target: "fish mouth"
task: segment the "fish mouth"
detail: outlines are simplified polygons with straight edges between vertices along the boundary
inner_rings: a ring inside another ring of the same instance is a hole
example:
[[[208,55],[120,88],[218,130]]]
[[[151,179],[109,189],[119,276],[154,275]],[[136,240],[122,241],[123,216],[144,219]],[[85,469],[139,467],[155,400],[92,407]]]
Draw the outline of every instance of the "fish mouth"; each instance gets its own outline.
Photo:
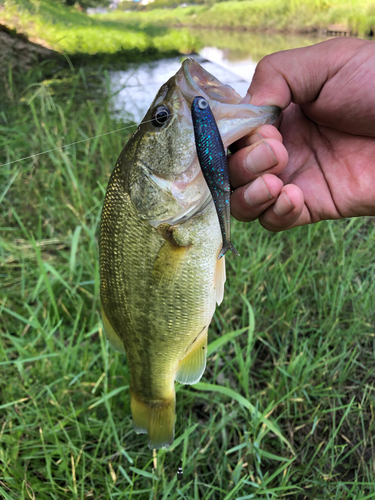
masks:
[[[185,82],[181,78],[181,91],[191,107],[194,98],[199,95],[211,101],[215,101],[220,103],[233,104],[239,104],[242,98],[232,87],[221,82],[202,67],[198,62],[191,58],[187,58],[182,64],[182,72]]]
[[[178,83],[180,86],[181,92],[190,109],[194,98],[197,96],[201,96],[207,99],[213,113],[223,141],[224,147],[228,147],[234,142],[246,135],[256,128],[267,123],[274,123],[280,114],[281,110],[275,106],[257,106],[243,103],[243,99],[231,86],[222,83],[202,67],[198,62],[191,58],[187,58],[182,65],[182,70],[178,78]]]

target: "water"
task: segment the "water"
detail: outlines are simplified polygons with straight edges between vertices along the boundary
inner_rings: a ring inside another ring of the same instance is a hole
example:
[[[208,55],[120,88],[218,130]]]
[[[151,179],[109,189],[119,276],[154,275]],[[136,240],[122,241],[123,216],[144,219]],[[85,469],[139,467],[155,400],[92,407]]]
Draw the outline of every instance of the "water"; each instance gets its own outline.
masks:
[[[112,100],[112,105],[116,115],[122,118],[132,115],[135,121],[139,122],[143,117],[160,87],[171,77],[178,71],[185,57],[176,57],[178,58],[164,59],[149,63],[145,63],[137,65],[132,65],[128,70],[111,72],[110,75],[111,89],[114,94]],[[204,68],[224,83],[229,84],[241,95],[245,95],[250,83],[251,79],[245,80],[238,74],[227,67],[208,60],[200,55],[192,55]],[[210,54],[210,50],[203,49],[202,56],[206,53]],[[254,70],[256,64],[253,62]]]
[[[212,30],[194,30],[204,46],[197,55],[193,55],[204,68],[224,83],[232,86],[241,96],[245,95],[252,79],[258,61],[267,54],[280,50],[310,45],[319,41],[317,37],[282,35],[256,34],[232,31]],[[177,57],[147,63],[132,65],[125,71],[115,71],[110,73],[110,83],[113,94],[112,103],[113,112],[119,119],[128,119],[132,117],[136,123],[141,121],[161,85],[176,73],[185,57]]]

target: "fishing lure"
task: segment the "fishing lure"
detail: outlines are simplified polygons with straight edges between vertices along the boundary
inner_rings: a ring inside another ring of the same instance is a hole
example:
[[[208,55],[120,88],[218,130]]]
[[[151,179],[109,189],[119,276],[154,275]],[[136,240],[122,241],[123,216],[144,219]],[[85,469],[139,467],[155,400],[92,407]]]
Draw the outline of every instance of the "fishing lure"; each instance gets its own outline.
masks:
[[[218,257],[218,261],[229,250],[238,255],[239,255],[230,240],[230,184],[227,158],[221,136],[213,114],[206,99],[200,96],[194,98],[191,110],[194,130],[197,153],[202,172],[212,196],[218,217],[223,241],[223,245]]]

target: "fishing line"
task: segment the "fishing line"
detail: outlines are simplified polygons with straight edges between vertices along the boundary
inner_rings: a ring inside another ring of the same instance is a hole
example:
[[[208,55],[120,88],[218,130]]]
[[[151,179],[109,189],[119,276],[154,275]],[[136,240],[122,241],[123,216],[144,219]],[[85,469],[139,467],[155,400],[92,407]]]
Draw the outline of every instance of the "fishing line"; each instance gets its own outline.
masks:
[[[134,127],[139,126],[135,124],[131,125],[105,133],[94,136],[90,138],[82,139],[78,141],[58,147],[32,155],[16,160],[15,160],[1,164],[0,163],[0,167],[9,165],[29,159],[61,149],[74,145],[78,144],[83,142],[92,140],[96,138],[105,136],[114,133],[128,129]],[[149,123],[154,120],[150,120],[139,123],[139,125]]]

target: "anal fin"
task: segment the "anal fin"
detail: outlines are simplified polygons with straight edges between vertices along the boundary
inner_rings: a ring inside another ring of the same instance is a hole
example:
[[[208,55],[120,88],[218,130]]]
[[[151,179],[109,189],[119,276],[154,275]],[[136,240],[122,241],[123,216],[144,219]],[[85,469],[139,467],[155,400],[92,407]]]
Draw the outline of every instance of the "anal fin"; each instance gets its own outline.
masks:
[[[125,353],[125,349],[123,343],[120,338],[115,331],[110,323],[104,310],[103,306],[101,306],[101,315],[105,332],[108,339],[108,340],[114,349],[122,353]]]
[[[206,364],[207,340],[207,335],[208,327],[205,327],[192,344],[184,358],[180,361],[178,370],[175,376],[175,380],[183,384],[193,384],[198,382],[203,374]]]

